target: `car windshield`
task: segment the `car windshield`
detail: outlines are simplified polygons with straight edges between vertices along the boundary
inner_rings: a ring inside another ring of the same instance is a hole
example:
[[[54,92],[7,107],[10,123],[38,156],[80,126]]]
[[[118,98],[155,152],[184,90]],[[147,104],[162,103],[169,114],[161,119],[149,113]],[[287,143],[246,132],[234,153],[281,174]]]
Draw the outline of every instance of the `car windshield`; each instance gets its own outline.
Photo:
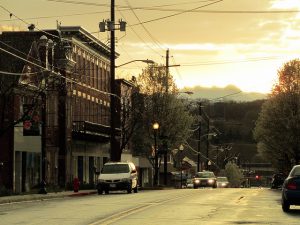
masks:
[[[228,181],[227,177],[217,177],[217,181],[222,182],[227,182]]]
[[[109,165],[104,165],[103,169],[102,170],[102,174],[107,174],[124,173],[128,173],[129,171],[129,166],[126,164],[107,164]]]
[[[200,172],[196,174],[196,177],[199,178],[208,178],[215,177],[214,173],[212,172]]]
[[[291,176],[300,176],[300,166],[298,166],[294,168],[291,172]]]

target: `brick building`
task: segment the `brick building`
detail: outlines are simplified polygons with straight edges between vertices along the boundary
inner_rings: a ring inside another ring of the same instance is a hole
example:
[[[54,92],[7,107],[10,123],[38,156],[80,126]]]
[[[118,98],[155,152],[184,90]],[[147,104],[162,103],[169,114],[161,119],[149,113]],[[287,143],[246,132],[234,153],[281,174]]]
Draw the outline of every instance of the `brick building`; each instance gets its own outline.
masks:
[[[0,111],[0,184],[16,192],[27,191],[38,185],[44,172],[45,179],[48,185],[56,185],[65,186],[77,176],[82,183],[93,184],[96,178],[95,172],[100,170],[109,157],[110,113],[110,73],[109,48],[81,27],[58,27],[58,29],[43,31],[21,31],[3,32],[0,36]]]

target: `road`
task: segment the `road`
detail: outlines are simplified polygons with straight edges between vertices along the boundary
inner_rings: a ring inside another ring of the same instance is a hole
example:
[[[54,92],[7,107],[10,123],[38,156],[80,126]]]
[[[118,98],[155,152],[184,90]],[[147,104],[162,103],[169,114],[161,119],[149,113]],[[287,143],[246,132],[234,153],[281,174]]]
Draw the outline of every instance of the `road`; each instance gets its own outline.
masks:
[[[123,224],[135,224],[150,225],[155,224],[166,225],[170,224],[174,225],[205,224],[213,225],[222,224],[278,224],[291,225],[300,223],[300,207],[292,206],[291,212],[287,214],[282,212],[280,202],[280,191],[268,189],[236,189],[232,188],[224,189],[207,189],[182,189],[141,191],[136,194],[128,194],[121,192],[112,193],[108,195],[92,195],[81,197],[56,199],[0,205],[0,224],[33,224],[37,225],[62,224],[94,225]]]

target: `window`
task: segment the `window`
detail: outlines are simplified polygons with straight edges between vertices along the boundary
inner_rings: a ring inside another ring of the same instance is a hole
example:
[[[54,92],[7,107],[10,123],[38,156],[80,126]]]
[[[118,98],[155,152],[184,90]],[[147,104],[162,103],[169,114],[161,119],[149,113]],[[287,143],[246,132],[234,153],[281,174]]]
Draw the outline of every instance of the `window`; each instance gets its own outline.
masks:
[[[106,174],[123,173],[127,173],[129,172],[129,168],[128,164],[108,164],[110,165],[105,165],[102,170],[102,174]]]

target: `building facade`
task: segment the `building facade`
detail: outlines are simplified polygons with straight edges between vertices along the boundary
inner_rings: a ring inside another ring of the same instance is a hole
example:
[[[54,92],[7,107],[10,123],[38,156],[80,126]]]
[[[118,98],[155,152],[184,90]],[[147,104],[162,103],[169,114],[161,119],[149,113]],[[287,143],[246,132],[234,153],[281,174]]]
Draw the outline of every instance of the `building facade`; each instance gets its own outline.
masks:
[[[110,53],[109,48],[81,27],[58,27],[58,29],[45,31],[3,32],[0,36],[0,71],[1,91],[0,105],[1,109],[0,126],[0,175],[0,185],[17,192],[27,191],[39,185],[41,180],[45,180],[48,185],[57,185],[64,187],[72,182],[75,177],[79,179],[82,184],[93,185],[97,174],[109,157],[110,113]]]

